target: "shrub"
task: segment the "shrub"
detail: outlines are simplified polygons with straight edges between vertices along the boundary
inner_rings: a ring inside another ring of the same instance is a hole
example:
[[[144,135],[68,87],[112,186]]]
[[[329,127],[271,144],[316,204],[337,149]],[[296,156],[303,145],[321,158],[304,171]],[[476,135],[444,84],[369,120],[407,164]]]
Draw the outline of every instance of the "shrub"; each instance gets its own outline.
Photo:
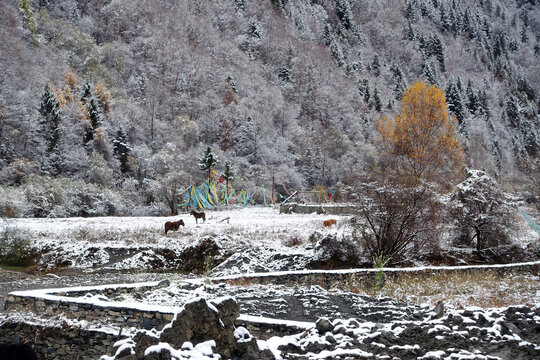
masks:
[[[468,170],[469,178],[457,185],[450,198],[450,213],[454,219],[459,230],[458,242],[469,246],[476,242],[476,249],[480,251],[486,248],[508,243],[510,238],[509,234],[515,227],[515,210],[504,193],[500,189],[497,183],[483,171],[477,170]]]
[[[333,235],[328,235],[316,244],[315,248],[317,255],[317,259],[313,265],[316,267],[320,267],[328,269],[357,267],[360,262],[361,254],[357,244],[352,239],[347,237],[339,239]]]
[[[37,250],[32,247],[29,233],[17,227],[6,226],[0,233],[0,264],[12,266],[28,266],[34,264],[36,261]]]
[[[366,183],[362,184],[360,191],[364,196],[361,202],[361,210],[352,223],[355,228],[354,237],[362,246],[371,259],[383,253],[389,264],[395,263],[402,257],[418,253],[423,248],[430,244],[433,249],[438,243],[438,223],[439,205],[432,190],[425,185],[409,186],[388,181],[384,183],[380,182]]]

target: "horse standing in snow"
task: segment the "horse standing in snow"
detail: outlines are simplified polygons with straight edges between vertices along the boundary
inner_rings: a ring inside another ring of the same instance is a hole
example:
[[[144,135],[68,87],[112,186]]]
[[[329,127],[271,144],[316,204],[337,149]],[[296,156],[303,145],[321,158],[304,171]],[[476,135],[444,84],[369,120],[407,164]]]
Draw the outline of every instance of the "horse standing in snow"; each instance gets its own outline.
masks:
[[[200,212],[200,213],[193,210],[191,210],[190,214],[194,216],[196,220],[196,223],[198,223],[198,219],[200,218],[204,219],[203,220],[204,223],[206,218],[204,212]]]
[[[176,231],[178,230],[180,225],[185,226],[185,225],[182,219],[179,220],[175,222],[166,222],[165,225],[165,233],[166,235],[168,231]]]
[[[331,227],[332,225],[336,225],[336,221],[335,219],[331,219],[329,220],[325,220],[323,223],[324,227]]]

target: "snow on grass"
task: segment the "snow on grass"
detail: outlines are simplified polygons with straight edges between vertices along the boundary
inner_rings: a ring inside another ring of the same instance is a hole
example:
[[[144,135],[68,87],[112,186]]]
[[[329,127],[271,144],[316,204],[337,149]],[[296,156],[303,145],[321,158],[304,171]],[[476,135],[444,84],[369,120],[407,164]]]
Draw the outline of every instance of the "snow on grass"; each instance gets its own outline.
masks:
[[[186,213],[173,217],[107,217],[85,218],[19,218],[0,223],[0,230],[6,227],[17,228],[24,232],[38,250],[55,251],[55,259],[62,259],[75,268],[90,268],[104,266],[112,270],[120,270],[145,268],[146,261],[151,260],[156,256],[149,248],[160,248],[178,251],[195,244],[202,238],[209,237],[216,239],[221,247],[232,252],[242,252],[246,249],[258,250],[268,258],[272,251],[287,254],[304,254],[308,237],[314,232],[337,234],[339,237],[350,234],[352,230],[348,223],[350,216],[344,216],[309,214],[279,214],[278,208],[249,207],[212,211],[207,211],[207,223],[196,223],[194,217]],[[140,254],[113,261],[106,250],[115,248],[142,249]],[[164,222],[183,219],[185,226],[174,232],[164,233]],[[323,221],[329,218],[336,219],[338,224],[332,228],[323,228]],[[229,221],[220,221],[228,217]]]

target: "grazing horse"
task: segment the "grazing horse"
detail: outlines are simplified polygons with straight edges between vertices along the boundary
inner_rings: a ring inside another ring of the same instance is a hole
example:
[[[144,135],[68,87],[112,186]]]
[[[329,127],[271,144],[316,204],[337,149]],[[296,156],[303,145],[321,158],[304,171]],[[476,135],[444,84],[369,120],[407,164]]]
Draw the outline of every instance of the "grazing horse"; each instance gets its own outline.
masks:
[[[325,220],[323,223],[324,227],[331,227],[332,225],[336,225],[336,220],[334,219],[330,219],[332,220]]]
[[[204,223],[206,219],[205,214],[204,212],[200,212],[200,213],[193,210],[189,213],[194,216],[196,220],[196,223],[198,223],[198,219],[200,218],[204,219],[203,220]]]
[[[165,233],[166,235],[168,231],[176,231],[178,230],[180,225],[185,226],[185,225],[182,219],[179,220],[174,222],[166,222],[165,225]]]

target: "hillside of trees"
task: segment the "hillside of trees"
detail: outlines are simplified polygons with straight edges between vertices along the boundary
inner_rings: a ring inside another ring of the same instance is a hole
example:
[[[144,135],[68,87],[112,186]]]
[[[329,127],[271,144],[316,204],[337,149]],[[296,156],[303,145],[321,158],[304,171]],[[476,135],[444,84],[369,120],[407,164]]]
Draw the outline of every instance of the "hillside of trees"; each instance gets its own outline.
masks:
[[[336,189],[353,188],[370,176],[381,155],[376,136],[379,119],[399,114],[404,91],[419,80],[443,89],[448,109],[457,120],[457,136],[464,151],[464,165],[484,171],[500,183],[520,190],[540,152],[540,16],[538,0],[294,0],[219,0],[152,0],[5,0],[0,3],[0,211],[7,216],[138,215],[171,214],[178,200],[178,189],[203,182],[207,175],[196,163],[209,145],[220,160],[216,170],[223,173],[227,160],[234,170],[234,187],[248,189],[276,186],[277,192],[320,187]]]

